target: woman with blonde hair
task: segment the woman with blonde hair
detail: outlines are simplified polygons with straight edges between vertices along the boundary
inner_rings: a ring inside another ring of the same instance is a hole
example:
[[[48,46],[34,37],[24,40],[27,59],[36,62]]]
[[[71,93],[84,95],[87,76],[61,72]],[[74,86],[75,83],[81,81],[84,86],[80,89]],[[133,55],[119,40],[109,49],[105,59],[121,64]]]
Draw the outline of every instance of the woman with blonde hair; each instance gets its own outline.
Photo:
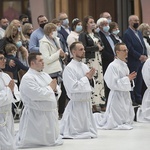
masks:
[[[148,23],[142,23],[138,28],[139,32],[140,30],[143,36],[143,39],[147,50],[147,54],[149,58],[150,56],[150,27]]]
[[[28,66],[27,60],[28,54],[28,52],[26,48],[27,42],[27,41],[22,32],[22,30],[21,25],[19,20],[13,19],[15,20],[12,20],[10,24],[7,28],[5,32],[5,37],[4,35],[5,40],[5,44],[3,45],[6,45],[8,43],[12,43],[16,45],[17,49],[17,56],[22,63],[26,66]]]

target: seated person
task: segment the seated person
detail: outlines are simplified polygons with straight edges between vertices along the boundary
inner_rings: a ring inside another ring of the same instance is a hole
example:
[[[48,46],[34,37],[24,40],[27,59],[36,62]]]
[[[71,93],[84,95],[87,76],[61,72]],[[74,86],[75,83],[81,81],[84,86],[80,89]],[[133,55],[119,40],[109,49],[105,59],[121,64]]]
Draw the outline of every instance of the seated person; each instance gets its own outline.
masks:
[[[17,51],[17,47],[13,44],[9,43],[10,44],[6,44],[5,49],[6,54],[6,58],[13,60],[14,60],[14,61],[16,65],[14,67],[10,67],[10,66],[6,64],[6,66],[4,70],[4,71],[8,71],[13,73],[13,80],[14,78],[17,82],[19,86],[18,71],[21,69],[25,71],[29,70],[28,69],[28,67],[22,64],[18,58],[16,56]]]

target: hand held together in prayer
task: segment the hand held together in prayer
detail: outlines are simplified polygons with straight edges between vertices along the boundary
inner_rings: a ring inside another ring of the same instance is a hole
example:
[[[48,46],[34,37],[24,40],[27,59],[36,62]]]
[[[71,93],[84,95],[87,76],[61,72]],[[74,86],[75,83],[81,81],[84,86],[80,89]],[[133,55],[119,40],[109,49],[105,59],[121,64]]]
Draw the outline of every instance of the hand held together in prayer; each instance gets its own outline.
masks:
[[[90,71],[86,73],[86,76],[89,80],[92,79],[95,73],[95,68],[91,68],[91,70]]]

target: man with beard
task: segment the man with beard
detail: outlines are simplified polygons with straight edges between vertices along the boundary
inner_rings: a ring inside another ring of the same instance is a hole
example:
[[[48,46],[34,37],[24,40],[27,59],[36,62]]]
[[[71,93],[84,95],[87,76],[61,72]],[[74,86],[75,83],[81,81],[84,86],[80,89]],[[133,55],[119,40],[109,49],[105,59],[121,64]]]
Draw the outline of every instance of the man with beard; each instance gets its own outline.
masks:
[[[50,76],[46,73],[42,71],[44,67],[44,64],[43,59],[41,53],[30,53],[28,59],[29,65],[30,67],[28,71],[23,77],[20,84],[20,92],[24,107],[20,121],[19,128],[19,132],[17,133],[16,140],[16,144],[18,148],[23,148],[47,146],[54,146],[61,145],[64,143],[59,135],[58,113],[57,108],[57,100],[59,97],[61,92],[56,80],[57,79],[52,80]]]
[[[37,21],[39,26],[39,28],[37,29],[31,34],[29,44],[29,51],[32,52],[39,52],[39,40],[43,38],[44,34],[43,27],[44,29],[45,23],[46,25],[48,23],[48,19],[45,17],[47,16],[41,15],[37,17]]]
[[[93,77],[95,72],[94,68],[89,69],[87,65],[82,62],[82,58],[86,57],[85,56],[85,52],[83,44],[80,42],[75,42],[71,44],[70,49],[71,52],[73,56],[73,58],[69,64],[65,67],[63,74],[63,80],[65,88],[67,92],[67,94],[70,99],[70,100],[64,112],[62,119],[60,123],[60,133],[63,137],[64,138],[78,139],[83,138],[96,138],[97,136],[97,131],[94,119],[92,113],[91,97],[92,91],[92,85],[94,88],[93,81]]]
[[[7,18],[1,18],[0,21],[0,39],[2,39],[4,37],[5,31],[9,23]]]

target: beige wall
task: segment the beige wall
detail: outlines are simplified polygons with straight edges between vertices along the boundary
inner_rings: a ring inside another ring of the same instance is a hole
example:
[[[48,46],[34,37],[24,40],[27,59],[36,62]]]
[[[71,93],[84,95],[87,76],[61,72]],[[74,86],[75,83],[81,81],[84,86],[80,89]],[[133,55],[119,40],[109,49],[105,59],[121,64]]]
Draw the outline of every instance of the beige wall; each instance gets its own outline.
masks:
[[[141,0],[142,14],[142,18],[144,23],[148,23],[150,26],[150,0]]]
[[[45,2],[45,0],[29,0],[30,2],[30,6],[31,12],[32,22],[34,29],[38,28],[39,27],[37,23],[37,17],[40,15],[46,15]]]

